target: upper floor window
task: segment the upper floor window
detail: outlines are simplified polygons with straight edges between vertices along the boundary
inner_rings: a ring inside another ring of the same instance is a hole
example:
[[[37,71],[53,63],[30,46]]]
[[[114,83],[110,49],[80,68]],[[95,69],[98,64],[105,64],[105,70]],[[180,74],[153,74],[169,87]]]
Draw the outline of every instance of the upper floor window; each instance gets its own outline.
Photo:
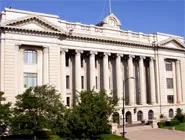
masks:
[[[68,74],[66,77],[66,89],[70,89],[70,79],[68,78],[70,78]]]
[[[66,65],[68,68],[69,64],[69,59],[70,61],[69,56],[68,54],[65,55],[66,59]]]
[[[166,61],[166,71],[172,71],[172,62],[168,61]]]
[[[170,103],[174,103],[174,96],[172,95],[167,95],[167,102]]]
[[[33,87],[37,86],[37,74],[35,73],[24,73],[24,88]]]
[[[83,67],[83,60],[84,60],[83,56],[81,56],[81,67]]]
[[[173,78],[169,78],[165,79],[167,80],[167,88],[169,89],[173,89]]]
[[[37,62],[37,52],[33,50],[25,50],[24,53],[24,63],[32,64],[36,64]]]
[[[84,89],[84,76],[81,76],[81,88]]]

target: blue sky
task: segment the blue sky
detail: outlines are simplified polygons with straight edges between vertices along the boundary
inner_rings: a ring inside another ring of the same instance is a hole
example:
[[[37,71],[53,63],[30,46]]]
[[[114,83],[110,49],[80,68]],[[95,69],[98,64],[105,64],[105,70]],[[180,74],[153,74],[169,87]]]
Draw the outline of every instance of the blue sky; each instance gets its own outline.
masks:
[[[159,32],[177,35],[185,37],[185,0],[111,0],[112,11],[118,18],[122,24],[122,30],[130,30],[135,32],[139,32],[150,33]],[[0,12],[6,7],[10,6],[15,9],[18,9],[44,13],[53,14],[59,15],[61,19],[73,22],[80,22],[84,24],[95,24],[97,23],[109,14],[108,0],[0,0]]]

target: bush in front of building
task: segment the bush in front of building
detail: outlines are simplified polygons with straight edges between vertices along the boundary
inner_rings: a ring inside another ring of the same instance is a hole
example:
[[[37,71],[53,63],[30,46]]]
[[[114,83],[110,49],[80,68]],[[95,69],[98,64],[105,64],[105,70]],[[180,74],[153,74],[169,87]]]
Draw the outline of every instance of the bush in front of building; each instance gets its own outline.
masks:
[[[109,124],[109,119],[111,115],[115,110],[115,104],[116,106],[118,100],[117,99],[107,95],[105,91],[97,92],[93,91],[83,91],[79,93],[79,100],[77,104],[72,108],[74,109],[69,110],[68,114],[66,116],[66,120],[65,125],[66,126],[62,125],[60,130],[61,130],[60,136],[63,137],[69,137],[73,139],[97,139],[99,135],[111,132],[111,128]]]
[[[177,113],[175,117],[175,118],[181,122],[181,123],[184,122],[185,122],[185,114],[183,114],[181,109],[177,109]]]

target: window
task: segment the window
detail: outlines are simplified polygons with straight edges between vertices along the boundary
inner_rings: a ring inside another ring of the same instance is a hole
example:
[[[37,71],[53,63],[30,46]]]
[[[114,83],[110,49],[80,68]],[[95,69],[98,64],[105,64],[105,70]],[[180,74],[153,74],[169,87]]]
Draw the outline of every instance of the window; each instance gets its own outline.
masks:
[[[149,110],[148,115],[148,119],[151,120],[154,118],[154,114],[152,110]]]
[[[98,62],[97,57],[95,57],[95,68],[97,68],[97,64]]]
[[[70,107],[70,97],[67,97],[66,100],[67,106]]]
[[[84,76],[81,76],[81,88],[84,89]]]
[[[137,121],[142,121],[143,119],[143,115],[142,111],[138,111],[137,116]]]
[[[169,112],[169,117],[172,118],[173,118],[173,109],[170,109]]]
[[[172,62],[168,61],[166,61],[166,71],[172,71]]]
[[[37,86],[37,74],[35,73],[24,73],[24,88],[33,87]]]
[[[70,82],[69,75],[67,75],[66,78],[66,89],[69,89],[70,87]]]
[[[97,75],[95,79],[96,85],[96,89],[98,89],[98,79]]]
[[[170,103],[174,103],[174,96],[172,95],[167,95],[167,102]]]
[[[70,66],[69,65],[69,55],[68,54],[64,55],[66,56],[66,67]]]
[[[25,50],[24,53],[24,63],[32,64],[36,64],[37,62],[37,52],[33,50]]]
[[[83,56],[81,56],[81,67],[83,67]]]
[[[167,78],[167,88],[169,89],[173,89],[173,78]]]

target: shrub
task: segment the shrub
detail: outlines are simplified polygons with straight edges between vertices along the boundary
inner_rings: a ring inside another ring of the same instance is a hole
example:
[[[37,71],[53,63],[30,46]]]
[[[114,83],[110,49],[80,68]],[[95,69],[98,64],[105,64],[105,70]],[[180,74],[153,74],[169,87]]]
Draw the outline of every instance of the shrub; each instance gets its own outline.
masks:
[[[158,122],[158,127],[161,128],[165,126],[166,124],[166,122]]]
[[[182,115],[182,110],[181,109],[177,109],[177,113],[175,117],[175,118],[181,122],[185,122],[185,115],[183,113]]]
[[[180,123],[180,121],[176,119],[172,119],[170,122],[170,126],[173,126],[181,124]]]

